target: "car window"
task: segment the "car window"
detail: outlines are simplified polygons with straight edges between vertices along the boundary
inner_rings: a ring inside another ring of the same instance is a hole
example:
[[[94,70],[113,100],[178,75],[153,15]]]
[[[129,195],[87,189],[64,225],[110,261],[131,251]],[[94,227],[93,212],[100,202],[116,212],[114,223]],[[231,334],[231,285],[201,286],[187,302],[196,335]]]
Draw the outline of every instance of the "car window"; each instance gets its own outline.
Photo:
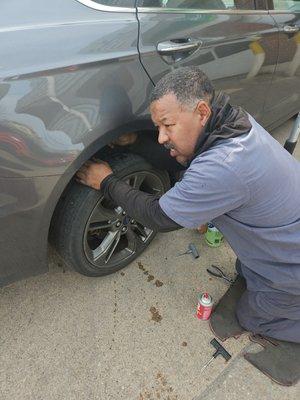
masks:
[[[300,12],[300,0],[274,0],[269,2],[269,8],[275,10],[280,10],[285,11],[296,12],[294,11]]]
[[[246,9],[250,10],[255,9],[255,0],[138,0],[138,7],[155,7],[168,8],[191,9],[207,9],[211,10],[234,9]]]
[[[93,2],[107,6],[118,7],[125,7],[127,8],[134,7],[135,3],[135,0],[92,0]]]

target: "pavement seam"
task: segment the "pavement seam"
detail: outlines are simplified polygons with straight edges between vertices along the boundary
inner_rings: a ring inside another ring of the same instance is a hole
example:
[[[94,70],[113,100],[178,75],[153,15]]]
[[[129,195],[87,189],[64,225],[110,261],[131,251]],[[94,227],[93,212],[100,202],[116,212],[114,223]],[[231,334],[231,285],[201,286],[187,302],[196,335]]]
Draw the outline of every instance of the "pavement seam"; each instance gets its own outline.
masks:
[[[196,396],[191,400],[206,400],[210,398],[209,395],[211,394],[218,389],[225,380],[228,375],[240,359],[242,359],[244,354],[252,348],[254,347],[253,344],[254,343],[250,343],[244,347],[235,357],[230,363],[205,389],[201,394]]]

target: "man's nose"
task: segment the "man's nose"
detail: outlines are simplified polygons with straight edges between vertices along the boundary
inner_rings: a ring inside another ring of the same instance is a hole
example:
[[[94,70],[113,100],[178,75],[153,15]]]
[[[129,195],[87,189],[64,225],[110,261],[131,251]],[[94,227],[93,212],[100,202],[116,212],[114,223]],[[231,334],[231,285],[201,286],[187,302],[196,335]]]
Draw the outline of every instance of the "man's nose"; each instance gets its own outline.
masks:
[[[159,144],[163,144],[167,142],[168,142],[169,139],[168,136],[163,128],[160,128],[159,131],[158,140]]]

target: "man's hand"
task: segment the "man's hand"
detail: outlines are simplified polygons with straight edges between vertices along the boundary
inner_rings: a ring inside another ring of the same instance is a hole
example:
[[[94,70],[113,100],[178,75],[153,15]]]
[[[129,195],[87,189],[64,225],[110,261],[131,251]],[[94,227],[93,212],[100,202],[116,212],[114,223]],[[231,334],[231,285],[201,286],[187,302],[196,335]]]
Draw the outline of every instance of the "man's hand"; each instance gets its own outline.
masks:
[[[197,229],[200,234],[205,234],[207,232],[208,226],[209,225],[206,224],[199,226]]]
[[[113,172],[108,163],[103,161],[95,162],[87,161],[78,171],[76,175],[77,179],[76,180],[80,183],[90,187],[94,189],[99,190],[102,182],[107,176],[113,173]]]
[[[112,149],[115,145],[122,146],[126,146],[134,143],[136,140],[138,136],[136,132],[135,134],[134,132],[132,133],[127,133],[122,135],[117,139],[109,144],[109,145]]]

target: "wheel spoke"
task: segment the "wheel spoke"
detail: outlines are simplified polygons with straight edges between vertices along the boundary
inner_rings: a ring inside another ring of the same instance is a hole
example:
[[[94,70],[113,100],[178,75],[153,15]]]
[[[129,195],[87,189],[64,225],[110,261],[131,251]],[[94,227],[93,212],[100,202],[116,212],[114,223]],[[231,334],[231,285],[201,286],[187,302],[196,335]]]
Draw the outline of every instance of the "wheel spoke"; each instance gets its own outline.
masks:
[[[106,257],[106,264],[109,261],[113,254],[119,242],[121,237],[121,233],[118,231],[113,244],[110,249],[107,256]]]
[[[89,227],[88,228],[88,232],[91,233],[94,231],[104,229],[111,228],[113,226],[113,222],[111,222],[108,220],[109,221],[104,221],[91,223]]]
[[[146,177],[146,174],[140,173],[138,173],[138,174],[134,176],[133,182],[132,186],[134,187],[132,188],[139,189]]]
[[[105,222],[109,220],[114,219],[116,215],[115,214],[114,210],[112,210],[105,208],[99,204],[98,204],[96,208],[93,211],[89,222],[90,224],[98,222]]]
[[[94,262],[99,263],[105,263],[105,264],[109,261],[115,250],[119,242],[121,235],[119,231],[109,231],[101,243],[96,249],[92,251],[94,260]]]
[[[147,234],[144,227],[138,223],[135,223],[137,224],[133,226],[137,229],[136,230],[141,234],[142,237],[143,235],[144,239],[146,239],[148,235]]]
[[[140,248],[145,246],[144,240],[142,240],[141,236],[137,233],[131,228],[127,231],[126,235],[128,240],[128,246],[129,250],[135,251],[135,252],[139,251]]]

